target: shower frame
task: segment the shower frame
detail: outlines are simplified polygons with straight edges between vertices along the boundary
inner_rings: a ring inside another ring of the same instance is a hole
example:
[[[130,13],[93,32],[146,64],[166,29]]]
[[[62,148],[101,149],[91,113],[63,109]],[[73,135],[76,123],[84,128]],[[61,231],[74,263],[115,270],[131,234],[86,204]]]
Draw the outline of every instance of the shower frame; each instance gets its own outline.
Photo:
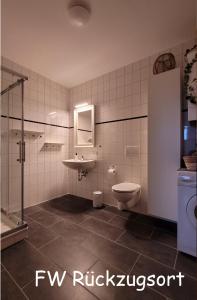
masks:
[[[19,143],[19,158],[17,159],[21,165],[21,211],[20,224],[18,223],[16,227],[9,230],[1,234],[1,250],[2,250],[23,239],[27,237],[28,235],[28,231],[27,233],[28,228],[27,224],[24,220],[24,173],[25,151],[24,130],[24,82],[29,79],[28,78],[28,77],[22,74],[3,66],[1,66],[1,70],[19,78],[18,80],[11,84],[5,89],[1,92],[1,96],[2,96],[7,93],[8,93],[13,89],[18,86],[21,86],[21,119],[20,117],[21,123],[21,137]],[[10,118],[9,114],[8,116],[8,120]],[[9,183],[9,179],[8,177],[8,181]]]

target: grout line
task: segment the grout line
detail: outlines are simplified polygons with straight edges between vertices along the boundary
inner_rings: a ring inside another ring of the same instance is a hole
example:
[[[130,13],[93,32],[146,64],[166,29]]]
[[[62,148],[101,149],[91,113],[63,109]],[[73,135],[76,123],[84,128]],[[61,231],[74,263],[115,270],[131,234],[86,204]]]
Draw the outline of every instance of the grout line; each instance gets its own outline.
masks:
[[[156,242],[162,245],[177,251],[177,247],[174,247],[166,243],[162,242],[158,240],[153,240]]]
[[[197,281],[197,278],[192,276],[193,275],[191,275],[187,273],[182,273],[191,279]],[[179,270],[175,269],[175,271],[179,272]]]
[[[178,256],[178,252],[177,250],[174,262],[173,269],[177,268],[176,267],[176,264]]]
[[[163,294],[157,290],[151,287],[148,287],[148,289],[152,290],[154,292],[159,295],[163,297],[167,300],[174,300],[170,298],[164,294]]]
[[[118,237],[118,238],[115,239],[115,243],[117,241],[118,243],[118,241],[126,232],[126,230],[122,230],[124,231],[122,232],[121,233]]]
[[[45,227],[53,231],[52,227],[59,223],[63,222],[65,220],[63,218],[61,219],[56,222],[52,224],[47,227]]]
[[[143,254],[139,254],[136,259],[136,260],[131,268],[129,272],[129,276],[130,275],[134,268],[137,263],[142,255]]]
[[[92,219],[90,218],[95,219],[106,224],[115,228],[116,229],[123,229],[116,226],[113,224],[109,223],[109,221],[106,221],[100,218],[94,217],[96,216],[88,215],[91,217],[87,219],[89,219]],[[88,220],[86,219],[87,220],[81,221],[83,222],[79,224],[82,224],[84,222]]]
[[[117,217],[126,221],[135,222],[136,218],[137,217],[135,217],[130,220],[129,219],[130,216],[122,216],[117,214],[111,213],[114,215],[112,219],[110,220],[111,222],[114,218],[118,218]]]
[[[29,282],[25,284],[22,288],[23,290],[27,287],[33,282],[35,281],[35,278],[33,279]]]
[[[52,242],[53,242],[59,238],[60,237],[62,236],[58,235],[57,236],[43,245],[37,248],[35,247],[37,250],[40,250],[45,247]],[[31,242],[30,241],[30,243],[31,243]]]
[[[117,215],[113,215],[113,217],[107,222],[111,224],[110,222],[117,217],[115,216]]]
[[[153,227],[153,229],[151,233],[150,234],[149,238],[152,240],[153,235],[155,231],[155,227]]]
[[[70,222],[76,225],[79,225],[79,227],[82,223],[83,225],[83,222],[87,221],[90,217],[90,216],[85,214],[86,218],[80,222],[79,223],[75,223],[71,221]]]
[[[37,248],[30,240],[26,239],[25,240],[26,242],[36,250],[43,256],[45,255],[40,251],[38,250],[40,250],[52,242],[53,242],[60,237],[63,237],[61,235],[57,235],[57,236],[43,245]]]
[[[31,215],[32,215],[39,212],[45,210],[43,208],[36,204],[36,205],[31,206],[24,208],[24,215],[26,215],[26,217],[30,217],[31,219]],[[29,208],[33,208],[34,207],[39,207],[40,211],[35,212],[31,213],[32,212],[29,213],[25,211]]]
[[[23,290],[23,288],[21,288],[14,278],[4,265],[3,264],[5,271],[6,273],[7,271],[7,273],[10,278],[15,284],[27,300],[28,299],[29,299]]]
[[[91,269],[91,268],[97,264],[97,261],[98,263],[100,259],[98,258],[85,272],[85,273]]]
[[[103,263],[116,270],[122,273],[126,274],[125,271],[124,271],[116,266],[112,265],[111,263],[107,262],[102,258],[101,258],[96,255],[91,251],[89,249],[89,253],[90,252],[98,258],[98,260],[90,267],[87,269],[89,270],[95,265],[99,262]]]
[[[101,234],[94,231],[94,229],[90,229],[85,227],[85,225],[84,227],[82,222],[82,226],[80,225],[79,225],[81,228],[86,230],[94,234],[100,236],[98,237],[104,238],[111,242],[115,242],[117,238],[113,239],[111,239],[102,235]],[[120,235],[121,235],[126,232],[123,230]],[[112,226],[116,229],[120,229],[118,228],[114,226]],[[106,223],[109,225],[107,222],[103,222]]]
[[[58,223],[63,221],[65,219],[61,219],[56,222],[52,224],[47,226],[40,222],[34,219],[32,219],[32,221],[40,225],[46,229],[50,229],[51,231],[51,227],[57,224]],[[30,224],[31,226],[31,223]]]
[[[108,223],[112,225],[114,224],[111,224],[111,221],[116,218],[116,217],[117,216],[112,214],[112,216],[108,221]]]

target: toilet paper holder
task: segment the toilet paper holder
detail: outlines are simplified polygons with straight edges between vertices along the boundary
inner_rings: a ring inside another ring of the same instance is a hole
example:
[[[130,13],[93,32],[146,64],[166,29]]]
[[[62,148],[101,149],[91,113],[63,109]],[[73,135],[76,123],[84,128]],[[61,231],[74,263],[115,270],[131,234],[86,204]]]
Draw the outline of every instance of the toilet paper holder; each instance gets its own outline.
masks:
[[[110,174],[115,175],[117,172],[117,167],[114,165],[110,165],[108,169],[108,174]]]

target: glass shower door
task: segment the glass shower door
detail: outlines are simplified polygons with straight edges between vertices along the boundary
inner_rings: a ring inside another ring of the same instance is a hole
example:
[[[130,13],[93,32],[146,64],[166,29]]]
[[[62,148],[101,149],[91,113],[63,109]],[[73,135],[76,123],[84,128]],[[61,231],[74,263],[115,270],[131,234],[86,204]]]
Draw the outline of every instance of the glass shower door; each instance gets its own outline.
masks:
[[[5,74],[7,80],[2,79],[8,83],[8,76],[11,80],[8,88],[1,97],[1,233],[5,234],[23,224],[23,192],[25,148],[24,139],[23,101],[23,80],[15,80],[13,84],[13,76]]]

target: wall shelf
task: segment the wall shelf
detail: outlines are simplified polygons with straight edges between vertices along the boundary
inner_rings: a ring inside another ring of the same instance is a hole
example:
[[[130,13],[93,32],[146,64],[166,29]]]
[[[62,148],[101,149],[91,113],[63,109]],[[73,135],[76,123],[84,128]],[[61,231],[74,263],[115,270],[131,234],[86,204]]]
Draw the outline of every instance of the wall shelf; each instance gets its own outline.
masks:
[[[61,147],[65,144],[58,142],[45,142],[42,149],[44,151],[60,151]]]
[[[45,141],[44,146],[63,146],[64,144],[65,143],[53,142],[46,142]]]
[[[36,131],[28,130],[24,130],[24,136],[30,136],[36,138],[40,137],[41,138],[44,134],[44,132]],[[11,129],[11,130],[16,136],[21,135],[21,129]]]

